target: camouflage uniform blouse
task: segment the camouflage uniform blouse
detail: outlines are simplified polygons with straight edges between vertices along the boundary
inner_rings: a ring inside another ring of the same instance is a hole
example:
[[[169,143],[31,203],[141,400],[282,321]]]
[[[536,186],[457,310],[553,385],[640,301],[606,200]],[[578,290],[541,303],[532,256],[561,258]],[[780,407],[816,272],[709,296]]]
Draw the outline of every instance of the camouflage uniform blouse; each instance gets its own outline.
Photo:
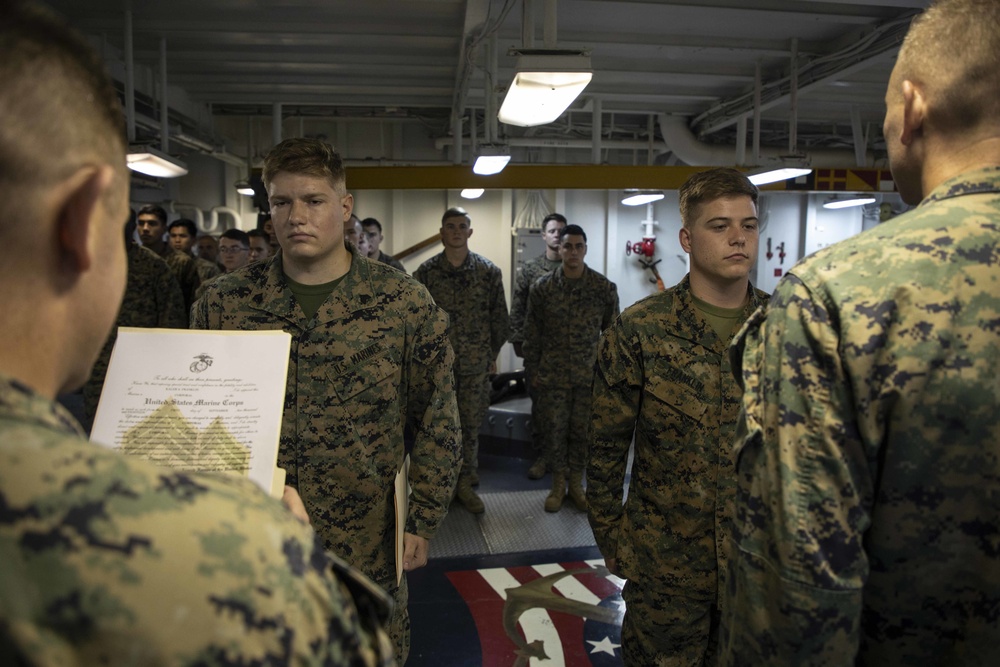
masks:
[[[537,279],[561,267],[561,259],[549,260],[544,254],[524,263],[517,275],[513,292],[510,313],[510,335],[509,339],[511,343],[519,342],[523,344],[525,337],[525,331],[528,302],[530,288]]]
[[[740,393],[729,364],[728,340],[721,340],[705,319],[697,314],[687,276],[676,286],[645,298],[627,309],[600,340],[594,381],[587,496],[590,506],[590,520],[598,546],[605,557],[615,557],[622,576],[656,586],[667,595],[672,592],[711,603],[717,600],[717,575],[726,557],[723,549],[735,491],[735,474],[732,450]],[[634,432],[635,452],[627,503],[621,504],[628,451]],[[750,286],[744,319],[767,300],[766,294]]]
[[[405,267],[398,260],[391,256],[380,250],[377,261],[390,266],[402,272],[406,273]]]
[[[285,282],[280,255],[217,278],[192,310],[192,329],[286,330],[292,337],[278,464],[287,470],[289,484],[298,488],[315,528],[329,548],[391,591],[397,587],[395,575],[393,481],[404,459],[403,422],[411,423],[415,436],[409,477],[412,488],[406,531],[430,539],[446,513],[455,482],[460,443],[446,316],[416,281],[390,267],[358,257],[353,247],[351,268],[312,319],[307,321]]]
[[[722,636],[728,664],[763,665],[994,665],[1000,646],[1000,266],[1000,167],[969,172],[938,187],[914,210],[803,260],[780,282],[765,316],[760,312],[742,333],[745,420],[740,427],[736,537],[738,544],[728,590],[732,615],[724,619]]]
[[[386,613],[384,593],[325,553],[315,534],[248,481],[224,476],[212,477],[162,468],[87,442],[69,412],[8,377],[0,374],[0,664],[60,667],[67,665],[393,665],[388,640],[377,619]]]
[[[604,276],[586,266],[584,273],[579,279],[568,279],[561,268],[542,276],[531,286],[524,338],[525,367],[531,372],[535,386],[590,387],[601,332],[612,324],[619,313],[619,302],[616,285]]]
[[[415,278],[426,286],[437,304],[449,314],[449,337],[455,352],[455,375],[486,373],[491,362],[495,360],[509,333],[509,317],[503,287],[501,270],[487,259],[471,251],[461,266],[454,268],[442,252],[421,264],[414,274]]]

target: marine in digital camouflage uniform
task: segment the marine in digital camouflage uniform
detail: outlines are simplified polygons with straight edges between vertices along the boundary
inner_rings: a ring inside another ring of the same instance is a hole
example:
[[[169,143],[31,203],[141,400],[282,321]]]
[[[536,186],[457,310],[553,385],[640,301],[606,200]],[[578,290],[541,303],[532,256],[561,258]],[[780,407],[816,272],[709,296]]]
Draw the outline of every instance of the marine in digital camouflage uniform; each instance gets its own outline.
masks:
[[[155,253],[163,259],[173,272],[181,288],[184,297],[186,312],[195,301],[200,281],[194,257],[185,252],[174,249],[164,238],[168,231],[166,210],[156,205],[145,205],[138,211],[137,222],[139,235],[142,245]]]
[[[393,665],[392,645],[379,620],[388,616],[388,597],[373,584],[324,551],[316,534],[248,481],[221,475],[215,477],[165,469],[87,442],[69,412],[4,374],[0,374],[0,539],[0,664],[68,665],[73,664],[140,665],[258,664]]]
[[[484,511],[484,505],[471,487],[478,479],[478,432],[489,405],[488,374],[495,371],[496,358],[509,334],[509,318],[500,269],[487,259],[468,250],[468,240],[472,233],[471,222],[463,208],[446,210],[442,222],[441,234],[445,250],[422,263],[414,273],[414,278],[425,285],[437,304],[447,312],[449,319],[448,335],[455,352],[454,370],[462,435],[462,463],[457,492],[459,501],[470,511],[477,514]]]
[[[888,85],[885,131],[893,174],[905,202],[920,206],[857,236],[805,258],[780,280],[767,312],[755,315],[733,349],[745,389],[738,441],[738,489],[734,555],[727,587],[728,607],[721,635],[725,665],[931,665],[966,666],[995,664],[1000,650],[1000,507],[997,502],[1000,474],[1000,110],[1000,80],[993,76],[1000,47],[1000,6],[994,0],[937,2],[909,30]]]
[[[542,220],[542,231],[546,249],[545,253],[529,260],[523,264],[515,277],[510,314],[510,325],[511,331],[509,339],[517,356],[524,357],[523,345],[524,341],[524,333],[530,287],[540,277],[555,270],[561,266],[562,260],[559,255],[559,231],[568,224],[566,218],[558,213],[551,213]],[[528,471],[528,478],[533,479],[541,479],[548,469],[543,441],[544,433],[539,427],[540,419],[537,410],[538,397],[533,390],[529,376],[527,383],[528,392],[531,399],[531,415],[530,424],[532,441],[531,445],[535,459]]]
[[[452,372],[453,353],[447,337],[447,318],[422,285],[400,272],[360,256],[354,246],[344,242],[344,221],[349,219],[352,198],[346,192],[342,160],[327,143],[308,139],[288,139],[274,148],[264,161],[264,179],[271,201],[272,220],[282,248],[277,256],[216,278],[192,310],[192,328],[235,330],[286,330],[292,337],[278,464],[287,470],[288,484],[298,489],[314,527],[328,548],[368,575],[395,597],[396,609],[390,628],[401,663],[405,661],[409,643],[406,576],[397,586],[393,481],[404,460],[403,424],[410,424],[415,435],[409,475],[412,492],[405,524],[408,570],[426,563],[426,544],[441,523],[453,493],[460,452],[460,435]],[[292,279],[288,272],[311,266],[316,257],[344,272],[327,284],[311,285]],[[286,171],[298,154],[314,162],[311,172]]]
[[[530,375],[533,395],[538,398],[537,414],[544,437],[548,467],[553,473],[552,491],[544,502],[546,511],[554,512],[561,508],[569,484],[569,496],[580,511],[588,509],[582,483],[587,460],[587,431],[591,410],[591,392],[594,364],[601,332],[613,323],[620,311],[616,284],[583,263],[586,252],[586,233],[578,225],[567,225],[560,232],[561,267],[540,277],[530,288],[524,340],[525,366]]]
[[[382,251],[379,251],[376,260],[380,262],[405,273],[406,271],[404,266],[392,256],[387,254]]]
[[[103,347],[93,368],[90,378],[83,388],[85,428],[88,432],[93,423],[119,327],[166,328],[187,328],[188,318],[180,287],[166,263],[152,251],[126,240],[128,261],[126,289],[115,325]]]
[[[100,59],[86,40],[49,13],[26,3],[0,3],[0,198],[24,204],[0,210],[0,245],[8,254],[0,264],[0,312],[0,438],[0,665],[104,665],[111,667],[158,665],[395,665],[381,619],[387,600],[372,584],[326,554],[314,531],[245,479],[203,476],[160,467],[86,442],[79,425],[53,398],[83,385],[117,315],[126,283],[127,259],[120,228],[128,210],[128,175],[121,103]],[[298,498],[286,488],[290,508]]]
[[[406,271],[404,266],[392,256],[386,253],[379,248],[384,239],[382,225],[376,218],[366,218],[361,221],[363,233],[367,239],[369,246],[368,257],[374,261],[379,261],[405,273]]]
[[[768,297],[750,285],[748,276],[757,254],[756,188],[739,172],[727,168],[698,173],[681,187],[681,245],[691,258],[691,272],[677,285],[628,307],[601,338],[595,367],[587,491],[590,524],[609,569],[627,580],[622,594],[627,606],[622,629],[623,656],[627,665],[712,665],[718,640],[720,575],[724,570],[728,527],[735,490],[735,461],[732,450],[740,393],[729,364],[728,344],[738,328]],[[626,503],[622,505],[627,459],[634,435],[634,458]]]

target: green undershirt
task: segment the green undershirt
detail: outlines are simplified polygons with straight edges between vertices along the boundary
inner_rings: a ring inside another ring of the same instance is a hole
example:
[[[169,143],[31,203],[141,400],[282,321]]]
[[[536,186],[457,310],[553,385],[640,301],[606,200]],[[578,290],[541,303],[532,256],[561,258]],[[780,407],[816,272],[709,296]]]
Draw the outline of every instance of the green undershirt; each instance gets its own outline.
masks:
[[[297,302],[308,320],[312,320],[322,305],[347,274],[327,283],[315,285],[307,285],[294,281],[285,274],[285,279]]]
[[[705,318],[716,333],[723,340],[728,341],[735,331],[745,307],[741,306],[736,308],[722,308],[705,302],[692,294],[694,305],[701,315]]]

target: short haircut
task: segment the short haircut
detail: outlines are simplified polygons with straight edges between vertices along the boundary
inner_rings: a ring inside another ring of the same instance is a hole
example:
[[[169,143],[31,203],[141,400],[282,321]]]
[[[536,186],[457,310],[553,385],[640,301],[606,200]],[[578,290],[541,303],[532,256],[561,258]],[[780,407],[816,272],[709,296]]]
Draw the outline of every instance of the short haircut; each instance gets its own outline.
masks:
[[[559,213],[551,213],[543,218],[541,226],[542,230],[545,231],[547,230],[547,226],[549,222],[555,220],[565,226],[568,222],[566,217]]]
[[[468,215],[467,211],[461,207],[453,207],[446,210],[443,215],[441,221],[443,225],[446,219],[456,217],[464,217],[469,220],[471,225],[471,220]]]
[[[138,216],[145,215],[153,215],[158,218],[162,225],[166,225],[167,221],[167,213],[162,207],[157,205],[148,204],[141,207],[138,212]]]
[[[928,109],[928,122],[936,131],[964,133],[971,130],[986,129],[994,136],[1000,131],[1000,114],[997,109],[1000,98],[1000,2],[996,0],[939,0],[914,19],[900,49],[896,66],[898,81],[909,80],[924,87],[934,102]]]
[[[579,225],[572,224],[566,226],[560,230],[559,237],[561,242],[567,235],[578,235],[583,237],[585,244],[587,241],[587,237],[584,231]]]
[[[236,229],[228,229],[222,233],[220,238],[224,238],[239,241],[244,247],[249,248],[249,237],[247,233],[242,230]]]
[[[197,237],[197,228],[194,221],[186,218],[181,218],[170,223],[168,229],[168,230],[172,230],[176,227],[184,227],[192,238],[193,239]]]
[[[268,234],[262,230],[258,229],[252,229],[247,232],[248,242],[249,245],[249,238],[260,238],[269,243],[270,238]]]
[[[282,141],[270,150],[264,160],[262,175],[264,184],[268,187],[273,178],[279,173],[284,172],[295,174],[300,174],[329,179],[334,189],[341,194],[346,194],[346,171],[342,158],[329,143],[318,139],[304,138],[290,138]]]
[[[699,205],[725,197],[749,196],[756,206],[759,196],[759,192],[756,186],[740,171],[730,168],[718,168],[697,173],[690,177],[681,187],[679,192],[680,198],[679,206],[682,225],[687,228],[695,218],[695,210]]]
[[[377,227],[380,235],[383,231],[381,223],[377,219],[373,218],[364,218],[361,222],[363,228],[371,226]]]
[[[108,198],[120,196],[128,185],[125,166],[124,114],[118,96],[102,61],[85,39],[47,9],[23,2],[0,1],[0,201],[5,211],[10,212],[11,202],[22,202],[88,164],[107,164],[120,169],[119,181],[108,192]],[[10,229],[16,219],[24,217],[24,210],[14,215],[6,215],[4,227]],[[0,236],[5,236],[5,229],[0,229]]]

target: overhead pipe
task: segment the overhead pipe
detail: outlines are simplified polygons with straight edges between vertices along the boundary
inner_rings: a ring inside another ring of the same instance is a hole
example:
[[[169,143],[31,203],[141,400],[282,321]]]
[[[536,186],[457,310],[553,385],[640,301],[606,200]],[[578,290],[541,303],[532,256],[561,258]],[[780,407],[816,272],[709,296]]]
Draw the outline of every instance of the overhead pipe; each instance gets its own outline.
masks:
[[[179,213],[183,210],[192,212],[196,226],[199,231],[210,231],[205,229],[205,224],[204,215],[201,209],[197,205],[177,202],[171,200],[164,203],[168,212],[173,213]]]
[[[238,211],[228,207],[222,206],[216,206],[211,209],[209,213],[209,222],[205,230],[209,232],[215,231],[219,224],[219,218],[220,214],[230,215],[234,221],[234,228],[239,228],[242,222],[242,218]]]
[[[535,28],[534,17],[534,5],[533,0],[522,0],[522,49],[534,49]]]
[[[135,85],[134,62],[133,27],[132,14],[131,10],[125,10],[125,19],[124,37],[125,45],[125,99],[127,130],[127,136],[129,144],[135,143],[136,138],[135,111]]]
[[[861,123],[860,108],[856,105],[852,105],[850,111],[853,142],[856,162],[858,166],[862,166],[864,161],[864,157],[867,146],[867,140],[862,131]]]
[[[759,59],[755,65],[755,73],[753,99],[753,141],[752,160],[754,164],[760,164],[761,159],[760,148],[761,114],[762,110],[761,105],[762,83],[761,64]]]
[[[689,127],[687,118],[669,115],[664,113],[657,117],[667,149],[671,150],[682,162],[692,166],[731,166],[737,163],[737,146],[711,145],[699,141]],[[813,149],[802,151],[796,156],[789,156],[784,149],[763,147],[760,151],[760,156],[752,166],[760,166],[777,161],[785,161],[793,157],[800,158],[808,165],[814,167],[835,167],[874,166],[875,156],[871,151],[865,152],[864,165],[857,165],[853,151],[841,149]]]
[[[282,141],[282,103],[273,103],[272,108],[272,141],[275,146]]]
[[[511,147],[540,148],[563,148],[593,150],[595,142],[591,139],[575,139],[532,137],[509,137],[503,142]],[[630,140],[612,140],[602,139],[600,143],[602,149],[643,150],[654,150],[665,151],[667,147],[665,143],[640,139]],[[454,137],[442,137],[435,140],[435,149],[439,151],[446,149],[454,144]],[[470,143],[469,138],[462,138],[463,143]]]
[[[544,10],[543,35],[543,42],[544,48],[553,50],[557,48],[557,0],[545,0]]]
[[[160,83],[160,149],[165,153],[169,153],[169,128],[168,113],[169,115],[167,84],[167,71],[166,38],[161,36],[159,47]]]
[[[791,39],[790,76],[790,87],[789,100],[790,104],[789,133],[789,152],[793,154],[797,152],[797,106],[798,84],[798,69],[797,65],[798,53],[798,37]]]
[[[592,112],[593,116],[592,127],[592,146],[591,161],[595,164],[601,164],[602,142],[602,102],[600,98],[593,100],[593,107]]]

